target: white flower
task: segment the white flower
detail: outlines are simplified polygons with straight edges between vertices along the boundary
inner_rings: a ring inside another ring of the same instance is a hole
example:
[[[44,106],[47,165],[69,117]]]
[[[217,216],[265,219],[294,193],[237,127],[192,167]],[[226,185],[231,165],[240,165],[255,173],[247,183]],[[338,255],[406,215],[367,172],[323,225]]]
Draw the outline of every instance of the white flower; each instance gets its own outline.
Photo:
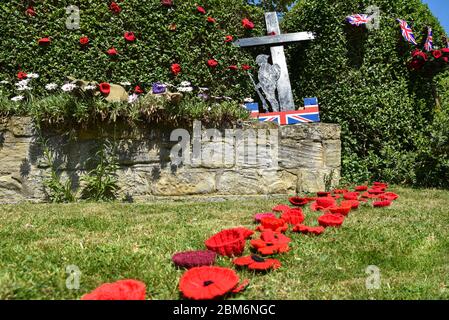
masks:
[[[120,85],[123,86],[131,86],[131,83],[129,82],[121,82]]]
[[[27,77],[30,79],[35,79],[39,78],[39,74],[34,73],[31,73],[27,74]]]
[[[88,85],[84,87],[84,90],[95,90],[97,87],[98,86],[92,85]]]
[[[193,87],[180,87],[176,89],[180,92],[191,92],[193,91]]]
[[[45,87],[46,90],[51,91],[56,90],[58,87],[59,86],[55,83],[49,83],[51,84],[47,84]]]
[[[64,92],[70,92],[74,90],[77,86],[75,84],[69,83],[68,84],[64,84],[61,88]]]
[[[254,101],[254,99],[250,98],[245,98],[244,101],[246,103],[253,103]]]
[[[200,92],[208,92],[209,90],[209,88],[205,87],[199,87]]]
[[[32,90],[32,88],[28,86],[20,86],[16,89],[19,91],[27,91]]]
[[[1,80],[3,81],[0,81],[0,84],[8,84],[9,82],[5,80]]]
[[[129,96],[128,99],[128,103],[131,104],[135,103],[139,98],[139,95],[135,94],[133,94]]]
[[[10,99],[15,102],[22,101],[24,98],[25,97],[20,95],[12,98]]]
[[[22,80],[16,83],[16,86],[27,86],[29,84],[30,80],[31,79],[24,79],[26,80]]]
[[[182,81],[184,82],[181,82],[180,86],[183,87],[190,87],[191,85],[191,83],[187,81]]]

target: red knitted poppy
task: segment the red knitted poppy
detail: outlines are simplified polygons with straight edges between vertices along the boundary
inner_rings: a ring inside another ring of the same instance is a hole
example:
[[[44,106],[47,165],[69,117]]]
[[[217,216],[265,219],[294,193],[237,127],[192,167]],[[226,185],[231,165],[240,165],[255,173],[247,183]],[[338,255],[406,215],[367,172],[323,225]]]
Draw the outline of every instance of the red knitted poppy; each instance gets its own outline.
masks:
[[[279,205],[272,208],[272,211],[276,212],[280,212],[283,213],[291,209],[291,207],[287,205]]]
[[[305,206],[307,203],[308,205],[309,200],[305,198],[297,197],[293,197],[289,198],[290,203],[295,206],[300,206],[298,207]]]
[[[297,224],[293,229],[293,232],[297,232],[305,234],[309,234],[320,235],[325,232],[325,228],[321,226],[315,227],[306,226],[301,224]]]
[[[273,270],[277,269],[281,267],[281,262],[276,259],[265,259],[259,256],[255,255],[250,255],[252,256],[249,256],[238,258],[233,261],[234,265],[241,267],[246,267],[250,270],[257,271],[262,271]]]
[[[214,264],[216,257],[216,253],[212,251],[204,250],[206,251],[191,251],[181,252],[173,255],[172,260],[175,265],[179,267],[189,269],[194,267],[205,266],[209,266]]]
[[[332,192],[335,194],[343,194],[349,192],[349,190],[345,189],[337,189]]]
[[[244,227],[236,227],[238,228],[228,229],[231,230],[235,230],[241,233],[243,237],[245,240],[250,238],[254,233],[254,231]]]
[[[356,188],[355,186],[355,191],[362,192],[366,191],[368,190],[368,186],[357,186]]]
[[[342,215],[334,214],[324,214],[324,215],[318,218],[318,221],[321,226],[326,227],[338,227],[342,225],[345,219],[346,218]]]
[[[324,197],[316,199],[316,201],[311,204],[311,210],[314,211],[318,211],[326,209],[330,207],[336,206],[336,202],[334,198],[330,197]]]
[[[91,292],[83,296],[81,300],[146,300],[146,288],[145,284],[139,281],[135,280],[122,280],[114,283],[107,283],[102,285]]]
[[[384,193],[385,191],[384,189],[376,188],[371,188],[373,189],[369,189],[368,192],[369,194],[376,195],[380,195]]]
[[[202,267],[192,268],[185,273],[180,280],[179,286],[180,290],[186,298],[196,300],[209,300],[218,298],[230,293],[238,286],[239,278],[235,271],[227,268],[206,266]]]
[[[388,184],[381,182],[374,182],[373,185],[375,187],[383,188],[386,189],[388,188]]]
[[[387,192],[383,194],[378,197],[382,200],[386,200],[393,201],[398,199],[399,197],[398,195],[392,192]]]
[[[292,240],[281,233],[270,231],[264,231],[261,235],[260,239],[251,240],[251,246],[256,249],[257,249],[260,254],[265,255],[272,255],[278,253],[284,253],[289,251],[289,247],[288,245]]]
[[[282,214],[281,219],[285,221],[287,223],[291,225],[294,225],[302,223],[305,219],[305,217],[301,209],[299,208],[294,208]]]
[[[373,202],[373,206],[376,207],[387,207],[391,205],[392,203],[391,201],[387,200],[382,200],[384,201],[379,201]]]
[[[229,230],[224,230],[216,234],[207,240],[205,242],[206,247],[210,250],[215,252],[221,255],[230,257],[235,256],[239,256],[243,253],[245,244],[245,239],[241,231],[234,229],[227,229]]]
[[[271,230],[277,232],[284,232],[288,230],[288,226],[286,223],[283,219],[273,218],[268,218],[270,217],[266,218],[261,219],[261,225],[256,229],[259,231]]]
[[[352,207],[350,204],[349,206],[345,206],[335,207],[328,208],[328,211],[332,214],[337,214],[345,216],[347,216],[350,212],[352,208]]]
[[[360,196],[359,192],[348,192],[344,194],[343,197],[346,200],[358,200],[359,194]]]
[[[254,216],[255,221],[258,223],[260,223],[263,218],[276,218],[276,215],[274,213],[268,212],[266,213],[259,213]]]
[[[327,197],[331,196],[331,193],[329,192],[317,192],[317,196],[320,197]]]
[[[349,206],[351,206],[352,209],[358,209],[360,204],[361,203],[357,200],[345,200],[340,203],[340,205],[344,207]]]

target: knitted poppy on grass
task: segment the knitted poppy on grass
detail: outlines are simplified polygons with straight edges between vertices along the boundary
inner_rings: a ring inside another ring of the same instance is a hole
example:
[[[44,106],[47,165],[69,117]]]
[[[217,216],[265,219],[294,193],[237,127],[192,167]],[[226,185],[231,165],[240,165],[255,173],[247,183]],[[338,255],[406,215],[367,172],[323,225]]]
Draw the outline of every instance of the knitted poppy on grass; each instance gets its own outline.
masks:
[[[379,182],[374,182],[373,185],[373,187],[383,188],[386,189],[388,188],[388,184],[387,183]]]
[[[366,191],[368,190],[368,186],[356,186],[355,189],[355,191],[362,192]]]
[[[239,282],[239,278],[234,270],[227,268],[219,267],[206,266],[202,267],[198,267],[190,269],[181,277],[179,287],[181,292],[186,298],[196,300],[210,300],[219,298],[231,293],[236,293],[243,290],[243,286],[238,286]]]
[[[338,207],[334,207],[328,208],[328,210],[331,214],[335,214],[340,215],[347,216],[350,212],[352,208],[352,206],[340,206]]]
[[[300,207],[303,206],[307,205],[309,202],[309,200],[305,198],[297,197],[291,197],[290,199],[289,197],[289,201],[292,205]]]
[[[282,219],[274,218],[268,218],[270,217],[261,219],[261,225],[257,227],[256,231],[260,231],[262,232],[268,230],[270,230],[276,232],[285,232],[288,230],[288,226],[286,222]]]
[[[289,244],[292,240],[281,233],[268,230],[262,233],[259,239],[255,239],[250,242],[251,246],[258,251],[261,255],[272,255],[280,253],[284,253],[289,251]]]
[[[91,292],[83,296],[81,300],[146,300],[146,288],[145,284],[139,281],[133,280],[122,280],[114,283],[107,283],[102,285]]]
[[[346,200],[358,200],[359,194],[360,196],[359,192],[348,192],[344,194],[343,193],[343,198]]]
[[[257,271],[264,271],[273,270],[277,269],[281,267],[281,262],[276,259],[265,259],[257,255],[252,255],[250,256],[249,256],[238,258],[233,261],[233,264],[239,267],[246,267],[250,270]]]
[[[323,198],[318,198],[316,201],[311,204],[311,210],[314,211],[319,211],[324,210],[328,208],[336,206],[336,201],[334,198],[330,197],[321,197]]]
[[[208,249],[217,253],[220,255],[229,257],[242,255],[245,245],[245,239],[242,232],[240,230],[232,229],[227,229],[229,230],[224,230],[216,234],[204,242]]]
[[[382,200],[386,200],[393,201],[398,199],[399,197],[400,196],[392,192],[387,192],[383,194],[378,197]]]
[[[349,190],[345,189],[337,189],[332,192],[335,194],[343,194],[349,192]]]
[[[385,191],[384,189],[376,188],[371,188],[373,189],[369,189],[368,192],[369,194],[376,195],[380,195],[386,192]]]
[[[325,232],[325,228],[321,226],[315,227],[306,226],[301,224],[299,224],[295,226],[292,231],[295,232],[303,233],[304,234],[309,234],[320,235]]]
[[[238,228],[228,229],[229,230],[235,230],[241,233],[242,237],[245,239],[249,239],[254,233],[254,231],[244,227],[236,227]]]
[[[317,192],[317,196],[320,197],[330,197],[331,195],[331,193],[329,192]]]
[[[263,218],[276,218],[276,215],[274,213],[268,212],[266,213],[259,213],[254,216],[255,221],[258,223],[260,223]]]
[[[392,202],[393,201],[386,200],[382,200],[384,201],[377,201],[373,202],[373,206],[379,208],[383,207],[387,207],[391,206]]]
[[[370,194],[369,192],[366,192],[362,194],[361,197],[367,199],[374,199],[378,198],[378,195],[374,194]],[[360,201],[362,201],[361,198]]]
[[[294,208],[282,214],[281,219],[285,221],[287,223],[291,225],[295,225],[300,224],[305,221],[305,217],[301,209],[299,208]]]
[[[352,209],[358,209],[360,204],[361,203],[357,200],[345,200],[340,203],[340,206],[346,207],[347,206],[351,206]]]
[[[286,205],[278,205],[274,207],[273,206],[272,211],[276,212],[280,212],[283,213],[290,210],[291,208],[290,206]]]
[[[343,223],[345,219],[346,218],[342,215],[336,214],[325,214],[318,218],[318,220],[319,224],[323,227],[340,227]]]
[[[191,269],[189,268],[204,266],[209,266],[215,264],[216,254],[214,251],[204,250],[202,251],[189,251],[177,253],[171,258],[173,262],[177,267]]]

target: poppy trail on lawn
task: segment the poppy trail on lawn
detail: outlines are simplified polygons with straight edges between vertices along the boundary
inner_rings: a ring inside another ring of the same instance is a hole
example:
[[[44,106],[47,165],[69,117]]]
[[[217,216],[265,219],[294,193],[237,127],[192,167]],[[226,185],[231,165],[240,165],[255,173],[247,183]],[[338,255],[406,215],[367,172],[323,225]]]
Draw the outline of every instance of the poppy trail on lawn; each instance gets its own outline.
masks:
[[[299,225],[294,226],[293,230],[291,231],[305,234],[309,234],[320,235],[325,232],[325,228],[321,226],[314,227],[306,226],[301,224],[297,224]]]

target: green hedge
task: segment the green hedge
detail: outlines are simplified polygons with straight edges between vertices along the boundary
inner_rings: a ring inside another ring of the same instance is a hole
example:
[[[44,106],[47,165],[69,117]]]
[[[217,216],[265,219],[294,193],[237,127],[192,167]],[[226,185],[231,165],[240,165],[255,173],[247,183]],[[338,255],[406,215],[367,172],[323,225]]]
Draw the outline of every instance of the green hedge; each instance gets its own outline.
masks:
[[[153,83],[159,81],[171,83],[176,85],[183,81],[190,81],[193,85],[210,87],[215,95],[232,97],[241,99],[252,93],[251,85],[241,68],[242,64],[252,64],[253,59],[249,51],[240,49],[224,41],[226,35],[237,37],[256,35],[264,33],[263,15],[260,9],[246,4],[240,0],[174,1],[175,5],[171,9],[162,5],[160,0],[116,0],[122,11],[117,14],[112,12],[109,7],[112,1],[99,0],[27,1],[12,0],[0,3],[0,80],[14,80],[19,70],[40,74],[40,89],[33,92],[40,95],[43,91],[42,85],[51,82],[61,83],[67,75],[91,81],[118,83],[128,81],[135,85],[142,85],[147,88]],[[80,30],[67,30],[66,21],[69,16],[65,8],[69,5],[75,5],[80,8]],[[251,31],[244,29],[241,22],[243,18],[248,18],[255,22],[256,27]],[[182,73],[176,77],[169,71],[172,63],[179,63],[182,67]],[[135,33],[137,40],[133,43],[127,43],[123,37],[126,31]],[[119,55],[116,59],[111,59],[105,52],[112,47],[118,49]],[[51,46],[40,46],[37,41],[43,37],[51,37]],[[25,12],[29,3],[34,3],[35,16],[28,16]],[[86,35],[91,41],[85,50],[78,41]],[[219,62],[218,67],[213,69],[207,66],[207,61],[213,58]],[[196,4],[202,5],[208,11],[205,15],[197,12]],[[233,71],[227,67],[237,64],[239,71]],[[216,19],[216,24],[206,21],[209,16]],[[176,24],[176,32],[169,29],[172,24]]]
[[[443,29],[427,7],[418,0],[377,0],[373,1],[347,0],[302,0],[283,20],[285,31],[314,31],[317,36],[317,40],[289,47],[289,64],[296,97],[319,96],[323,119],[327,122],[336,122],[342,125],[343,153],[343,174],[348,180],[359,181],[382,179],[393,182],[441,186],[449,184],[447,176],[449,152],[440,150],[438,146],[447,142],[447,130],[442,123],[443,116],[449,107],[449,89],[447,85],[439,87],[443,110],[435,116],[436,108],[431,79],[424,78],[408,70],[407,63],[412,48],[403,39],[395,17],[414,21],[413,27],[419,43],[423,38],[420,34],[426,25],[433,26],[435,45],[441,46],[440,38],[444,35]],[[349,26],[345,21],[346,16],[355,13],[363,13],[365,8],[372,4],[379,6],[382,14],[380,29],[374,30]],[[448,79],[449,74],[440,74],[435,83]],[[446,170],[446,175],[440,174]]]

